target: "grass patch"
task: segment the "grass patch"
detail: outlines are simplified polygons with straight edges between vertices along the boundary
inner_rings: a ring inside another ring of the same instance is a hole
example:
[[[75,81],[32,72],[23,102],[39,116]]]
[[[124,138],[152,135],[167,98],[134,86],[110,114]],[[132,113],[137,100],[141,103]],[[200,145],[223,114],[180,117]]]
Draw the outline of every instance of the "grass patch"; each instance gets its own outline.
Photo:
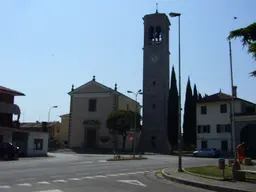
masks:
[[[213,177],[223,179],[222,175],[222,171],[215,166],[200,166],[202,167],[197,167],[185,168],[185,171],[187,171],[191,173],[197,174],[205,176]],[[232,177],[232,168],[230,167],[226,167],[224,173],[224,178],[227,179],[231,179]],[[256,175],[254,174],[250,174],[246,173],[246,178],[251,179],[256,179]]]
[[[147,158],[142,156],[138,156],[132,157],[134,156],[125,157],[118,155],[113,158],[106,160],[109,161],[119,161],[134,160],[144,160],[149,158]]]
[[[162,174],[162,169],[158,170],[157,171],[156,169],[155,174]]]

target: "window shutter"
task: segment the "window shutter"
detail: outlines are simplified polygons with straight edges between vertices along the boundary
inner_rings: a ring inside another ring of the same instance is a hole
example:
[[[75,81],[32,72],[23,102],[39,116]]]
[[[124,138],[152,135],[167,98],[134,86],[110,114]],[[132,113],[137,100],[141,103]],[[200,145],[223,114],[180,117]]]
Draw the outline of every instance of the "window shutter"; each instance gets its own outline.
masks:
[[[201,127],[202,126],[198,125],[198,133],[201,133]]]
[[[217,131],[217,133],[220,133],[220,125],[218,124],[216,125]]]
[[[231,125],[229,124],[226,125],[227,129],[227,132],[230,133],[231,133]]]
[[[207,133],[210,133],[210,125],[207,125]]]

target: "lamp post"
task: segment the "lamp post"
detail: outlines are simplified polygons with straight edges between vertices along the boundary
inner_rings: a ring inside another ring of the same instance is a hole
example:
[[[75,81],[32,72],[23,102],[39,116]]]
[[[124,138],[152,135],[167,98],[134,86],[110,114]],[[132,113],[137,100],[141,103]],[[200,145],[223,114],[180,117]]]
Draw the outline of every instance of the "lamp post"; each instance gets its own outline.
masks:
[[[234,158],[237,159],[236,149],[235,136],[235,119],[234,110],[235,112],[234,106],[235,108],[234,99],[235,95],[234,94],[233,75],[233,71],[232,56],[232,51],[231,40],[229,40],[229,53],[230,65],[230,69],[231,85],[232,96],[231,99],[231,127],[232,125],[231,133],[231,137],[232,147],[234,155]]]
[[[58,108],[57,104],[56,106],[53,106],[49,108],[48,115],[48,123],[50,121],[50,117],[51,109],[56,108]]]
[[[181,109],[182,111],[181,106],[181,50],[180,33],[180,19],[181,13],[170,12],[169,15],[171,17],[178,17],[178,40],[179,48],[178,46],[179,62],[179,94],[178,101],[179,99],[178,110],[179,117],[178,124],[178,149],[179,153],[178,160],[178,171],[182,172],[182,161],[181,144]]]
[[[135,107],[134,123],[134,127],[133,134],[134,132],[133,141],[133,158],[135,158],[135,151],[136,145],[135,147],[136,143],[135,139],[136,135],[136,131],[137,127],[135,126],[137,126],[136,122],[137,118],[136,119],[137,113],[137,106],[138,108],[137,103],[137,99],[139,94],[142,94],[142,90],[141,89],[139,90],[135,93],[133,91],[129,91],[128,89],[127,93],[131,93],[135,95],[136,106]]]

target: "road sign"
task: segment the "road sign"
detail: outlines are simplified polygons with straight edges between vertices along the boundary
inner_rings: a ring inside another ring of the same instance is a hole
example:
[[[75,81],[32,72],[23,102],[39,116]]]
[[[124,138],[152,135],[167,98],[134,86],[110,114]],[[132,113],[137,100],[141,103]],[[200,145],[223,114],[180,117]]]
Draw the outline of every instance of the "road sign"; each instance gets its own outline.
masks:
[[[144,187],[146,187],[146,185],[137,180],[116,180],[119,182],[130,184],[139,186]]]

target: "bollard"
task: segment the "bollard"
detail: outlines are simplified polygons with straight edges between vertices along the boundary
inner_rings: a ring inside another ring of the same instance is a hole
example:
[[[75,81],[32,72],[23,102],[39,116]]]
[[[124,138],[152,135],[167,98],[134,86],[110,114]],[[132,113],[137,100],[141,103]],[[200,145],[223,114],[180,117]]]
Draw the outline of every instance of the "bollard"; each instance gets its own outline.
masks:
[[[235,159],[232,165],[232,180],[235,181],[245,181],[245,173],[243,172],[239,172],[237,171],[242,169],[241,168],[240,163],[236,160]]]
[[[225,164],[225,159],[223,158],[219,158],[218,161],[218,166],[217,166],[221,171],[223,179],[224,178]]]

